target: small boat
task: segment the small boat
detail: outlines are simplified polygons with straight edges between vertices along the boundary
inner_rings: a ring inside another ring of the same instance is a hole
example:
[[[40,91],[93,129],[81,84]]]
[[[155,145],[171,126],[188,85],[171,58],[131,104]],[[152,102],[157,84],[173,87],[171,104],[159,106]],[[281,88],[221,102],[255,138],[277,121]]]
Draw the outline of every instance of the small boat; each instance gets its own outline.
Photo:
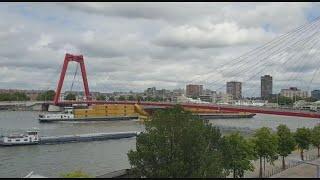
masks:
[[[40,140],[38,133],[38,130],[32,130],[28,131],[24,134],[11,134],[7,136],[1,136],[0,139],[0,145],[6,146],[19,145],[26,145],[37,144],[41,141]]]
[[[57,120],[57,119],[61,120],[68,119],[74,119],[73,108],[74,107],[65,107],[65,109],[64,113],[60,113],[48,114],[40,114],[39,117],[39,121],[53,120]]]

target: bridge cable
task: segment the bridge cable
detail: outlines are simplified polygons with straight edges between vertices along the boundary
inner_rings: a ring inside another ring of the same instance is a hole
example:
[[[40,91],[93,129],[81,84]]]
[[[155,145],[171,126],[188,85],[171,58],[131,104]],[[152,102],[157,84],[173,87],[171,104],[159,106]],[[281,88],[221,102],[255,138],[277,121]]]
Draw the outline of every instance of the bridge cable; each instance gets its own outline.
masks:
[[[275,38],[272,40],[263,45],[256,48],[251,51],[248,52],[244,54],[239,57],[227,62],[219,66],[225,66],[231,64],[231,63],[236,64],[236,63],[241,61],[241,58],[246,57],[247,57],[251,54],[256,52],[257,51],[261,49],[265,49],[267,47],[271,44],[273,43],[277,43],[278,41],[283,42],[283,38],[284,39],[293,34],[302,30],[308,29],[305,27],[309,27],[308,28],[313,25],[319,21],[320,17],[317,17],[313,22],[309,23],[307,23],[295,29],[284,34],[279,37]],[[198,78],[195,78],[190,81],[191,82],[192,82],[196,80]],[[202,75],[209,74],[213,72],[208,72],[210,73],[200,74]],[[222,71],[222,69],[221,69],[217,72]]]

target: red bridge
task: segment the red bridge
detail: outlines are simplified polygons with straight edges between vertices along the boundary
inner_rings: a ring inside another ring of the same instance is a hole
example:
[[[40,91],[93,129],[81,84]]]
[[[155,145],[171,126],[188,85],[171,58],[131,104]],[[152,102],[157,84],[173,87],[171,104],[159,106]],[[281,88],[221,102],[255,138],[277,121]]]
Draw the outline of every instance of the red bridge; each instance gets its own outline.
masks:
[[[148,102],[126,101],[109,101],[111,102],[104,101],[92,101],[89,95],[89,89],[86,74],[83,56],[81,55],[76,55],[66,54],[63,67],[61,73],[59,82],[57,87],[56,94],[54,98],[53,104],[60,106],[65,106],[75,104],[133,104],[138,103],[145,106],[149,106],[168,107],[175,105],[177,103],[161,102]],[[207,104],[183,103],[181,105],[184,107],[204,109],[221,110],[219,111],[245,112],[277,115],[290,116],[304,117],[313,118],[320,118],[320,113],[304,111],[276,108],[257,107],[239,106],[223,105]],[[85,97],[86,101],[59,101],[61,91],[66,71],[69,61],[74,61],[80,63],[85,93]]]

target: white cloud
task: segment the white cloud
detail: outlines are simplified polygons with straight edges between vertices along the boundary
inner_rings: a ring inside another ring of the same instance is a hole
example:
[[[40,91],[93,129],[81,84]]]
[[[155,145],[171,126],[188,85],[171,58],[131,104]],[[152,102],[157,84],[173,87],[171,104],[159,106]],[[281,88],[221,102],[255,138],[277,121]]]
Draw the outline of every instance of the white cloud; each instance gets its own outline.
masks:
[[[176,27],[171,27],[162,30],[156,38],[155,43],[159,45],[168,46],[180,47],[185,48],[189,47],[206,48],[210,48],[219,47],[240,45],[245,44],[262,43],[271,38],[270,38],[272,34],[267,33],[261,28],[243,28],[239,27],[236,23],[232,22],[225,22],[218,24],[209,24],[205,27],[200,27],[187,25]]]
[[[245,80],[250,77],[253,73],[257,73],[255,80],[260,78],[259,70],[263,73],[273,72],[276,79],[286,72],[294,70],[294,65],[278,70],[271,69],[284,60],[275,58],[269,59],[271,65],[264,69],[261,57],[253,58],[247,63],[243,62],[232,66],[228,66],[230,73],[226,71],[221,72],[223,63],[230,62],[238,56],[307,21],[307,10],[315,3],[97,3],[8,3],[0,5],[0,15],[2,19],[0,23],[0,88],[13,88],[17,87],[36,88],[55,88],[65,53],[83,54],[85,58],[90,88],[95,91],[142,90],[150,86],[166,88],[184,87],[186,82],[204,83],[206,87],[216,88],[224,85],[226,80],[238,79]],[[310,61],[306,66],[306,73],[300,76],[308,77],[314,61]],[[255,64],[256,68],[250,71],[243,71],[242,76],[237,73],[249,68]]]

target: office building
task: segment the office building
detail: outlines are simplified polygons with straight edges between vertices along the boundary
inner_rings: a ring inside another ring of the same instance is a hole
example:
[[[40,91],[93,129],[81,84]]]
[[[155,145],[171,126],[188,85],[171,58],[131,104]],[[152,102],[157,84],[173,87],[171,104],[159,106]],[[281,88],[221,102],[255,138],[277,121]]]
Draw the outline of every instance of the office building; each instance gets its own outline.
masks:
[[[314,90],[312,91],[311,92],[311,97],[316,99],[319,100],[320,100],[320,90]]]
[[[197,97],[197,98],[202,94],[203,90],[203,85],[196,85],[188,84],[190,85],[186,85],[186,96],[189,97]]]
[[[235,100],[237,99],[241,99],[242,95],[242,84],[241,82],[231,81],[232,82],[227,82],[227,92],[225,93],[230,94],[231,94]]]
[[[262,99],[266,99],[272,95],[272,91],[273,85],[272,80],[272,76],[268,75],[264,75],[266,76],[261,76],[261,97]]]

